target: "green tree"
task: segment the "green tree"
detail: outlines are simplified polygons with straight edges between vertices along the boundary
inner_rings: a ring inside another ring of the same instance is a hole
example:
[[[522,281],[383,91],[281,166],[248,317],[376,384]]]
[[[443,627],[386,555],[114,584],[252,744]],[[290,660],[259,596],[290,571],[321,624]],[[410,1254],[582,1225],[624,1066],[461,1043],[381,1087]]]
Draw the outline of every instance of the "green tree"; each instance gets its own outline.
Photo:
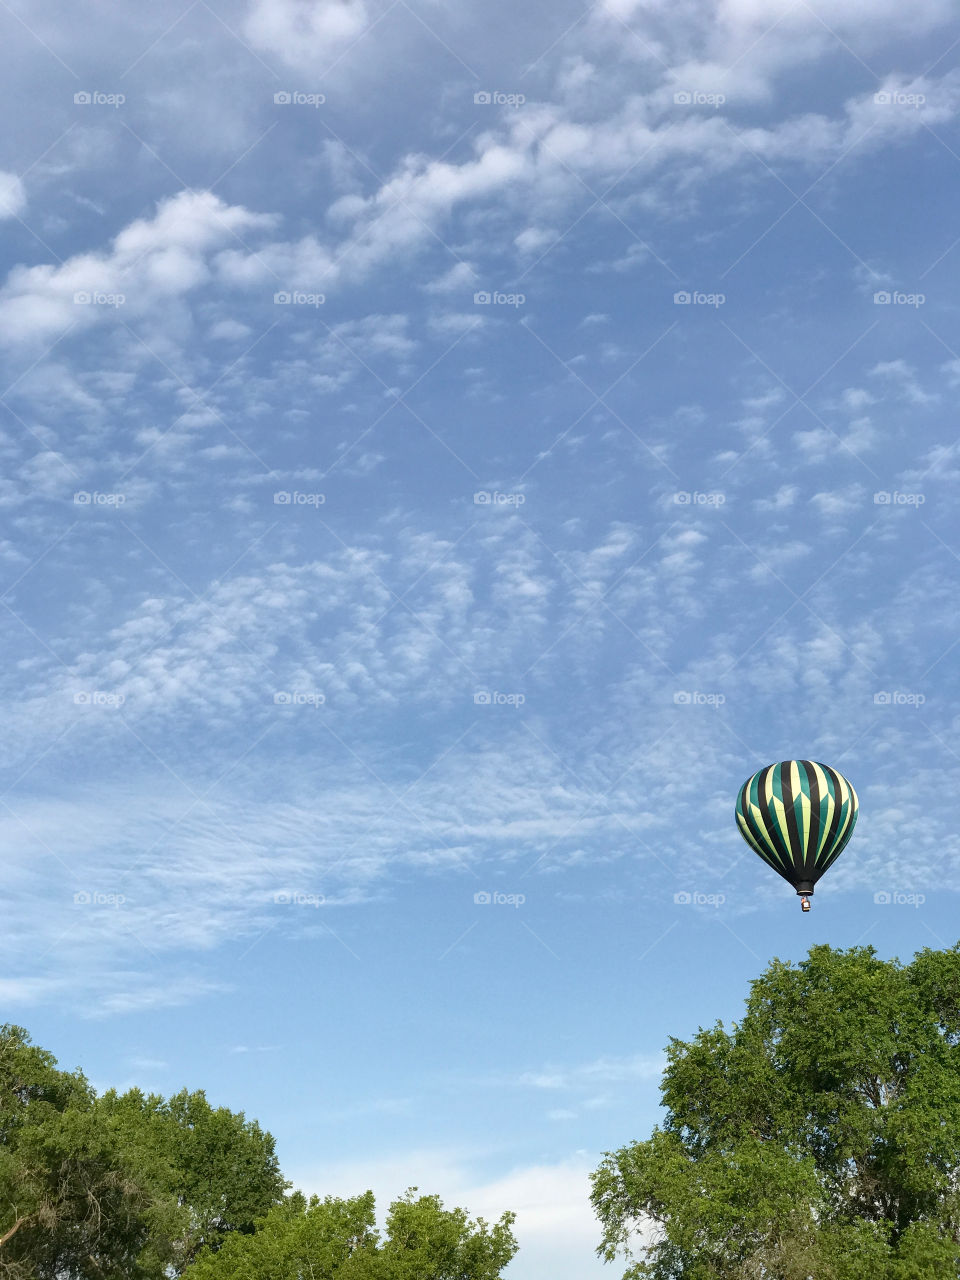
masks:
[[[184,1280],[246,1280],[259,1275],[275,1280],[497,1280],[518,1249],[511,1228],[516,1215],[507,1212],[490,1228],[481,1217],[471,1223],[463,1209],[445,1210],[438,1196],[415,1197],[416,1188],[411,1188],[389,1208],[384,1242],[375,1227],[375,1203],[372,1191],[351,1199],[306,1197],[298,1191],[267,1213],[253,1234],[229,1236],[218,1251],[203,1250]]]
[[[89,1280],[120,1276],[132,1280],[163,1274],[157,1267],[171,1240],[172,1206],[155,1198],[148,1173],[130,1155],[115,1127],[104,1125],[96,1110],[96,1096],[82,1074],[59,1071],[52,1055],[32,1044],[23,1027],[0,1026],[0,1276],[5,1280],[60,1280],[61,1276]]]
[[[112,1090],[98,1098],[81,1072],[62,1072],[52,1054],[32,1044],[23,1027],[0,1026],[0,1280],[164,1280],[182,1273],[202,1247],[215,1251],[231,1233],[253,1232],[255,1222],[283,1199],[287,1185],[279,1171],[272,1137],[239,1113],[211,1106],[203,1092],[181,1092],[168,1100],[134,1090],[120,1096]]]
[[[98,1110],[118,1127],[128,1148],[148,1171],[156,1195],[173,1200],[181,1211],[169,1261],[178,1275],[204,1246],[216,1250],[231,1232],[252,1233],[255,1221],[280,1202],[289,1185],[280,1174],[273,1137],[240,1113],[211,1106],[203,1091],[182,1091],[167,1100],[135,1089],[121,1095],[109,1090],[98,1102]]]
[[[798,966],[775,960],[751,987],[744,1018],[727,1032],[719,1022],[687,1042],[670,1039],[662,1087],[666,1118],[649,1139],[607,1154],[593,1176],[591,1200],[602,1225],[601,1257],[628,1259],[627,1278],[661,1280],[942,1280],[960,1275],[960,944],[950,950],[919,952],[909,966],[880,960],[871,946],[843,951],[817,945]]]

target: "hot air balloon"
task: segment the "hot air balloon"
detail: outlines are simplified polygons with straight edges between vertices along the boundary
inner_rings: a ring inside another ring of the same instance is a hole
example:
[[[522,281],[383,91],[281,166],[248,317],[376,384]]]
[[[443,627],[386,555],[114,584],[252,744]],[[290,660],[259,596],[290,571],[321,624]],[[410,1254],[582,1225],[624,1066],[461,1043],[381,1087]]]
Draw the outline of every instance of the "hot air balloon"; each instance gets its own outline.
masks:
[[[823,764],[806,760],[790,760],[769,765],[757,772],[743,784],[737,799],[736,816],[739,830],[750,847],[793,886],[801,897],[801,908],[808,912],[815,883],[834,862],[848,843],[858,816],[858,798],[851,784],[838,772]]]

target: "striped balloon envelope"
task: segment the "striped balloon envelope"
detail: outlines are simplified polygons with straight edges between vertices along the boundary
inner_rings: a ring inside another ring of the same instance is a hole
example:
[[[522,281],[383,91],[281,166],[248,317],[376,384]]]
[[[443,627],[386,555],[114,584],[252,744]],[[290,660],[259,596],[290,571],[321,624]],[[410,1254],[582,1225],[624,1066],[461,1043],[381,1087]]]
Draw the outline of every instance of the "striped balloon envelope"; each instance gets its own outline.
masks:
[[[838,772],[823,764],[806,760],[790,760],[769,765],[757,772],[742,785],[736,805],[736,818],[741,834],[755,852],[805,897],[814,892],[814,884],[835,861],[848,843],[858,817],[858,798],[851,784]]]

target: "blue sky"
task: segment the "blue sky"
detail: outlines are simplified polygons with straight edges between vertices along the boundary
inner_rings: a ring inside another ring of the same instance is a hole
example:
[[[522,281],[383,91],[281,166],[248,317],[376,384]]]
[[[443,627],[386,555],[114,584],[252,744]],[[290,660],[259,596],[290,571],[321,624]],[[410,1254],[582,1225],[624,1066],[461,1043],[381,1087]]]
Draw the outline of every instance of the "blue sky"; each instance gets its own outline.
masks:
[[[586,1176],[605,1151],[650,1132],[666,1038],[737,1016],[749,982],[775,954],[799,959],[814,941],[902,955],[958,939],[957,490],[959,72],[947,0],[812,5],[771,0],[511,6],[372,0],[202,0],[127,10],[15,1],[3,11],[5,136],[0,189],[4,228],[0,315],[3,698],[0,810],[7,923],[0,945],[3,1013],[100,1087],[199,1088],[273,1131],[286,1173],[308,1191],[349,1195],[373,1186],[383,1207],[411,1183],[489,1217],[518,1210],[515,1280],[601,1276]],[[862,801],[857,833],[803,917],[793,894],[742,842],[732,818],[737,788],[762,764],[797,756],[824,760],[849,776]]]

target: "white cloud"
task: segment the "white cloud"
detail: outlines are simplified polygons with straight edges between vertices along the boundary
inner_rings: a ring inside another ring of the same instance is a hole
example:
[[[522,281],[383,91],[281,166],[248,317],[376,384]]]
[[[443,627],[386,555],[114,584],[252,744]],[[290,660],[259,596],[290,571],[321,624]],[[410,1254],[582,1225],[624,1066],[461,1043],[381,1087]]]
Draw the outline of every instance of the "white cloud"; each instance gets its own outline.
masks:
[[[903,359],[899,358],[891,361],[879,362],[868,371],[870,375],[883,379],[895,392],[899,397],[912,404],[921,405],[931,405],[939,402],[940,398],[938,393],[925,391],[916,377],[916,370]]]
[[[209,336],[212,340],[238,341],[251,337],[252,331],[249,326],[232,319],[224,319],[213,326],[210,331]]]
[[[409,336],[409,316],[402,314],[383,315],[373,314],[358,320],[348,321],[335,325],[332,331],[335,337],[331,342],[331,349],[335,349],[338,343],[345,344],[354,352],[363,357],[370,357],[385,354],[400,358],[408,356],[417,348],[417,342]]]
[[[868,417],[853,420],[845,431],[837,432],[821,426],[794,433],[792,440],[801,453],[814,462],[833,465],[838,449],[846,449],[852,455],[856,457],[872,449],[877,444],[877,434]]]
[[[69,978],[49,976],[51,977],[34,977],[4,978],[0,979],[0,999],[11,1005],[34,1005],[45,1002],[52,997],[60,995],[70,988],[71,983]]]
[[[209,192],[185,192],[160,202],[154,217],[135,220],[116,236],[109,252],[77,254],[58,266],[14,267],[0,291],[0,340],[10,343],[58,336],[73,325],[83,328],[115,317],[144,314],[198,288],[210,280],[209,254],[242,231],[273,226],[274,216],[253,213],[240,206],[229,206]]]
[[[461,1153],[441,1149],[405,1152],[383,1158],[335,1163],[291,1171],[290,1177],[308,1194],[348,1196],[369,1188],[376,1194],[378,1221],[383,1222],[388,1205],[409,1185],[417,1185],[421,1194],[438,1194],[447,1208],[462,1206],[472,1218],[483,1216],[489,1225],[509,1209],[518,1215],[513,1229],[521,1248],[504,1274],[511,1280],[581,1280],[608,1276],[609,1267],[598,1260],[595,1253],[602,1232],[590,1202],[590,1173],[600,1163],[600,1156],[581,1151],[559,1162],[519,1166],[496,1178],[480,1178],[468,1168]]]
[[[515,236],[514,243],[522,254],[533,254],[551,246],[558,240],[558,234],[555,228],[543,227],[529,227]]]
[[[779,511],[792,507],[795,503],[800,488],[796,485],[785,484],[780,486],[774,494],[768,498],[755,499],[753,505],[760,511]]]
[[[157,982],[153,975],[133,975],[113,974],[108,983],[117,988],[102,995],[85,1011],[89,1017],[103,1017],[114,1014],[124,1014],[191,1004],[208,996],[231,990],[225,983],[201,978],[178,978]]]
[[[219,258],[223,276],[237,284],[263,279],[265,265],[279,277],[294,282],[306,276],[329,283],[364,277],[380,264],[432,240],[455,211],[499,204],[529,225],[517,235],[524,249],[546,244],[546,230],[555,211],[565,210],[583,195],[582,182],[613,182],[629,170],[645,184],[698,183],[763,159],[825,166],[858,143],[858,154],[921,130],[927,120],[916,111],[892,110],[875,102],[872,92],[851,100],[836,118],[809,111],[765,125],[746,125],[735,130],[715,114],[693,113],[679,120],[665,119],[666,101],[655,105],[663,95],[659,90],[644,97],[634,95],[619,101],[612,113],[587,123],[570,118],[562,105],[527,105],[522,116],[476,137],[473,157],[459,164],[418,154],[406,155],[371,195],[349,194],[334,202],[327,213],[332,226],[344,228],[345,238],[339,247],[325,247],[312,235],[294,243],[275,242],[251,254],[226,249]],[[960,72],[951,72],[936,82],[924,83],[931,101],[937,100],[937,120],[953,119],[960,107]],[[627,270],[648,260],[649,250],[637,241],[623,257],[603,269]],[[432,283],[440,289],[466,277],[463,271]],[[528,234],[531,216],[538,219],[532,240]]]
[[[858,511],[862,514],[865,509],[864,504],[866,500],[864,487],[858,484],[853,484],[837,490],[818,492],[811,497],[810,501],[825,518],[841,519]]]
[[[254,0],[242,25],[243,36],[256,48],[279,57],[289,66],[301,70],[323,73],[343,50],[360,37],[370,23],[367,7],[361,0]]]
[[[434,335],[444,339],[452,339],[471,330],[481,328],[484,323],[483,317],[479,317],[474,313],[454,312],[430,316],[427,322],[429,331]]]
[[[661,1055],[636,1054],[628,1057],[604,1056],[591,1061],[564,1068],[548,1067],[539,1071],[523,1073],[517,1081],[520,1085],[543,1089],[574,1089],[579,1087],[592,1088],[598,1083],[620,1083],[642,1079],[654,1079],[660,1076],[666,1064],[665,1058]]]
[[[479,281],[477,273],[471,264],[465,261],[459,261],[437,278],[426,283],[423,287],[428,293],[436,293],[440,294],[453,293],[465,294],[474,289]]]
[[[624,54],[658,66],[663,60],[674,66],[685,57],[692,63],[714,64],[722,74],[735,67],[736,77],[725,74],[724,81],[742,94],[751,88],[756,93],[778,69],[823,56],[840,47],[840,40],[855,37],[860,48],[873,48],[904,32],[928,31],[951,20],[950,0],[921,0],[916,15],[909,14],[894,0],[837,0],[825,17],[811,6],[790,0],[686,0],[671,5],[662,0],[603,0],[597,7],[597,24],[622,45]],[[625,38],[624,23],[640,38],[632,41]],[[691,81],[691,88],[710,83]]]
[[[23,184],[18,176],[6,171],[0,170],[0,218],[12,217],[23,212],[26,206],[26,194]]]

